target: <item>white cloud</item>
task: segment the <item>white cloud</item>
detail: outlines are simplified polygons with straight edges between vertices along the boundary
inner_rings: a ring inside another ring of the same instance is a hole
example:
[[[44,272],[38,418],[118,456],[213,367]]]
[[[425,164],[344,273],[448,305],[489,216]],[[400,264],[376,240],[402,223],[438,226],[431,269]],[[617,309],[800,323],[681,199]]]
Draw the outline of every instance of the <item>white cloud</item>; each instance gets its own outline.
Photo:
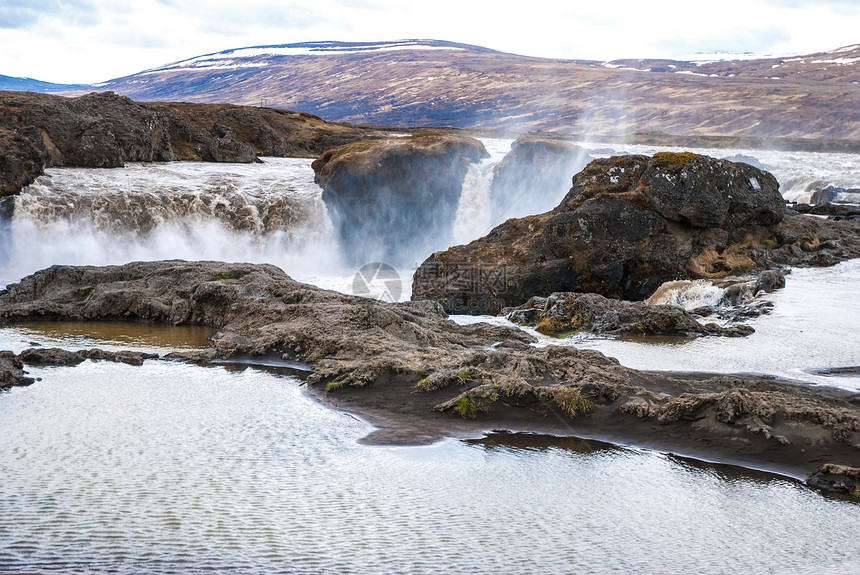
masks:
[[[139,0],[134,3],[118,3],[105,0],[7,0],[0,4],[0,54],[0,74],[31,77],[56,82],[97,82],[198,55],[249,46],[319,40],[370,41],[422,38],[456,41],[531,56],[605,60],[622,58],[679,57],[689,53],[719,50],[794,53],[821,51],[859,42],[860,12],[855,0],[832,0],[819,3],[769,0],[727,0],[706,4],[684,1],[605,0],[601,2],[528,2],[441,0],[417,3],[388,0],[305,0],[281,2],[250,0],[240,3],[222,0]]]

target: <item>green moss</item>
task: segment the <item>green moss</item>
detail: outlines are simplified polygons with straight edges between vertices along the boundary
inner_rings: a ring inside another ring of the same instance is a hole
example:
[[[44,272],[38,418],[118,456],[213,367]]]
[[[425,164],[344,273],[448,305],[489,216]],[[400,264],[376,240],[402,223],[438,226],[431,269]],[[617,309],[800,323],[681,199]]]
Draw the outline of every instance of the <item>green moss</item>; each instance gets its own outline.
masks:
[[[479,407],[475,401],[468,397],[462,397],[457,403],[454,408],[454,411],[465,418],[476,419],[479,412]]]
[[[464,385],[468,382],[472,380],[471,374],[469,368],[466,368],[457,373],[457,377],[460,381],[460,383]]]
[[[647,326],[646,326],[642,323],[638,323],[636,327],[637,329],[640,333],[644,333],[647,332]]]
[[[249,274],[251,272],[239,272],[234,276],[233,274],[221,272],[217,274],[216,279],[218,281],[222,281],[234,279],[239,279]]]
[[[416,383],[417,387],[421,389],[427,389],[431,384],[431,380],[429,377],[421,380]]]
[[[536,327],[536,331],[545,335],[563,338],[579,331],[580,323],[576,315],[568,319],[551,318],[547,316],[541,318]]]
[[[590,415],[596,408],[596,404],[592,401],[582,396],[580,389],[574,390],[564,390],[557,393],[554,398],[557,405],[570,417],[575,417],[578,415]]]
[[[775,249],[780,247],[780,243],[775,240],[771,239],[766,239],[761,242],[761,246],[765,249]]]
[[[860,501],[860,485],[856,485],[853,490],[852,493],[852,498],[857,501]]]
[[[667,164],[685,166],[689,165],[693,161],[701,160],[703,156],[690,152],[657,152],[653,157],[659,164]]]
[[[348,372],[341,375],[338,379],[328,382],[326,386],[326,391],[332,391],[340,389],[345,385],[347,379],[351,372]]]

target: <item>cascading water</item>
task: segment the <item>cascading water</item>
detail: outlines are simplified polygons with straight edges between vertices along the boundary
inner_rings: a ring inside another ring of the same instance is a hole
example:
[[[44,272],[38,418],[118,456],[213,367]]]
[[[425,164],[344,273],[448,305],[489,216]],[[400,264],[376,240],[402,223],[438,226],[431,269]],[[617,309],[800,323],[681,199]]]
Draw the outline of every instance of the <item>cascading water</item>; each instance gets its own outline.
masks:
[[[456,244],[465,244],[489,232],[495,224],[491,221],[491,191],[495,167],[504,156],[510,148],[510,140],[484,140],[484,144],[490,156],[477,164],[473,164],[469,169],[463,183],[459,204],[453,228],[453,239]]]
[[[295,278],[329,288],[350,292],[356,267],[343,264],[319,186],[315,185],[309,159],[266,158],[263,164],[222,164],[200,163],[132,164],[120,169],[51,169],[16,197],[3,200],[0,221],[0,287],[53,264],[104,265],[139,260],[172,259],[210,259],[272,263],[283,268]],[[463,183],[453,228],[453,242],[464,243],[485,235],[506,218],[541,212],[558,202],[567,190],[572,174],[562,173],[550,186],[538,173],[515,178],[525,190],[503,199],[496,178],[500,164],[511,149],[511,140],[487,139],[483,141],[491,157],[471,167]],[[839,188],[860,188],[860,168],[855,155],[764,151],[703,149],[694,151],[720,157],[750,157],[772,171],[781,182],[783,195],[788,199],[808,200],[813,190],[828,183]],[[658,148],[576,142],[585,150],[602,147],[601,153],[654,153]],[[415,267],[435,250],[449,247],[429,243],[402,258]],[[400,269],[403,300],[410,296],[411,269]],[[543,173],[555,172],[547,166]]]
[[[172,259],[210,259],[273,263],[303,277],[334,273],[340,262],[333,244],[331,224],[307,159],[267,159],[264,164],[240,165],[181,163],[148,165],[132,164],[122,169],[53,169],[23,190],[15,200],[12,218],[6,224],[4,245],[8,254],[0,276],[2,285],[53,264],[104,265],[139,260]]]
[[[688,311],[707,306],[717,306],[725,294],[725,289],[717,286],[710,280],[698,280],[690,281],[680,280],[663,283],[646,302],[653,305],[673,305],[684,308]]]

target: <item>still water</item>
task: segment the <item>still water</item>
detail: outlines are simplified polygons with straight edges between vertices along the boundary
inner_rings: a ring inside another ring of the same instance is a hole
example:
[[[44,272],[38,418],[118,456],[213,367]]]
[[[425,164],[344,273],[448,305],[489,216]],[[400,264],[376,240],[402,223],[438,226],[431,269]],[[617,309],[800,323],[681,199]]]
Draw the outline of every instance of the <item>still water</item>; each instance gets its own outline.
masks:
[[[373,429],[351,415],[331,410],[306,394],[298,379],[254,369],[211,368],[149,360],[141,367],[87,361],[77,367],[30,368],[38,383],[0,393],[0,573],[196,573],[208,571],[250,573],[856,573],[860,568],[860,504],[826,498],[789,479],[697,464],[663,454],[570,439],[496,433],[477,441],[446,440],[424,447],[366,446],[358,441]],[[0,349],[21,349],[35,343],[55,346],[64,336],[44,325],[0,329]],[[135,349],[164,352],[171,348],[198,345],[200,334],[183,334],[191,339],[136,336]],[[73,330],[64,347],[123,345],[99,329],[92,335]]]

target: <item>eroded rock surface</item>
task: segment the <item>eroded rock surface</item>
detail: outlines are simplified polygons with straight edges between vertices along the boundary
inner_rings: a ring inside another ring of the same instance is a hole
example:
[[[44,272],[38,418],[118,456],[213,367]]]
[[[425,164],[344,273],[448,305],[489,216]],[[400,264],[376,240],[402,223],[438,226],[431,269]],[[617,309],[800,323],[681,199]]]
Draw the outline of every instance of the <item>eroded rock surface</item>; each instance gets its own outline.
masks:
[[[293,281],[281,269],[268,265],[167,261],[100,267],[56,266],[34,274],[0,292],[0,323],[27,320],[117,320],[218,326],[212,350],[171,354],[171,358],[207,361],[244,354],[264,355],[273,353],[314,366],[308,380],[311,390],[336,406],[411,422],[430,421],[441,427],[452,418],[476,418],[482,424],[580,434],[806,474],[816,469],[822,460],[847,466],[860,455],[860,407],[847,393],[823,388],[807,388],[752,378],[687,376],[637,372],[598,352],[559,346],[532,347],[533,338],[519,329],[480,323],[463,327],[448,320],[438,304],[426,301],[391,304],[327,291]]]
[[[556,208],[547,213],[507,221],[476,241],[433,254],[415,272],[412,298],[438,300],[449,313],[498,313],[502,308],[520,305],[534,295],[545,296],[555,292],[583,292],[636,301],[648,298],[664,281],[723,276],[788,264],[828,265],[860,255],[860,224],[853,222],[832,222],[800,216],[788,217],[774,176],[752,166],[688,153],[659,153],[652,156],[620,156],[595,160],[574,178],[570,192]]]
[[[744,325],[720,326],[714,323],[702,324],[690,313],[680,307],[669,305],[653,305],[643,302],[632,302],[608,299],[598,294],[562,293],[552,293],[549,297],[534,297],[524,304],[512,310],[503,310],[508,320],[517,324],[534,326],[538,331],[547,335],[563,336],[582,331],[607,335],[699,336],[710,335],[737,337],[747,336],[754,332],[753,328]]]
[[[96,348],[87,350],[70,351],[57,348],[39,348],[25,349],[18,357],[24,364],[36,366],[73,366],[81,363],[88,359],[95,361],[101,360],[106,361],[119,362],[137,366],[142,365],[145,359],[157,359],[159,355],[150,353],[127,350],[115,351],[107,351]]]
[[[192,104],[174,103],[142,104],[111,92],[95,93],[73,98],[23,92],[0,92],[0,196],[14,194],[51,166],[88,167],[121,167],[127,162],[145,162],[183,160],[222,162],[254,162],[259,155],[314,157],[329,146],[380,135],[377,131],[327,123],[315,116],[289,111],[216,104]]]
[[[23,369],[23,363],[20,358],[10,351],[0,351],[0,390],[6,389],[17,386],[24,386],[32,384],[35,380],[26,376],[26,372]]]
[[[423,133],[412,136],[360,142],[330,148],[312,164],[316,180],[323,188],[323,198],[335,228],[342,251],[357,265],[379,260],[395,265],[411,265],[415,256],[426,246],[448,246],[464,181],[469,165],[488,155],[480,141],[468,137],[438,133]]]
[[[829,464],[824,464],[814,473],[807,478],[807,484],[816,488],[826,491],[830,491],[849,495],[855,499],[860,501],[860,468]]]

